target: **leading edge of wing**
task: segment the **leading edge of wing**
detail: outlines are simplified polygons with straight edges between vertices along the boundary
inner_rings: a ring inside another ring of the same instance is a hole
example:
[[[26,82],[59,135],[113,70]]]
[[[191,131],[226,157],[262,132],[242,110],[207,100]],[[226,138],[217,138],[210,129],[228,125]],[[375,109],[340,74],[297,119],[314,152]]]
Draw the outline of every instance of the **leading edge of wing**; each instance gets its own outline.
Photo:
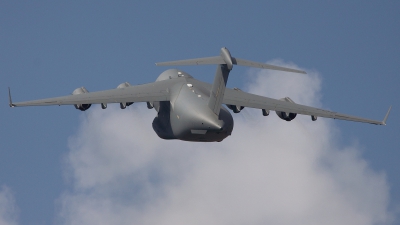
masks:
[[[253,108],[294,113],[306,115],[344,120],[367,123],[379,125],[386,125],[386,121],[390,112],[391,106],[389,109],[383,121],[379,121],[348,115],[330,111],[312,107],[289,102],[270,98],[248,93],[241,91],[229,89],[226,89],[225,94],[223,101],[223,104],[236,105]]]
[[[198,58],[182,60],[173,61],[163,62],[156,63],[156,66],[176,66],[195,65],[201,65],[220,64],[225,64],[225,62],[221,56],[213,56],[215,57],[210,57]]]
[[[177,81],[171,80],[164,80],[151,83],[133,86],[117,89],[112,89],[103,91],[93,92],[75,95],[71,95],[59,97],[14,103],[14,102],[10,102],[10,106],[14,107],[25,106],[36,106],[59,105],[89,104],[113,103],[128,102],[140,102],[163,101],[170,101],[169,87]]]

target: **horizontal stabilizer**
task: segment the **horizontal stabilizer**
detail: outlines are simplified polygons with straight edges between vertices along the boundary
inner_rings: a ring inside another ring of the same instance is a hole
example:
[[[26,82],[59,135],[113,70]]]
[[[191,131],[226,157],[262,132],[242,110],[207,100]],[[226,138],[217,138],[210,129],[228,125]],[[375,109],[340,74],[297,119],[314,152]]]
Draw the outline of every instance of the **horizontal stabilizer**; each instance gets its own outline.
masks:
[[[221,56],[217,56],[213,57],[209,57],[192,59],[182,60],[175,61],[165,62],[156,63],[156,66],[176,66],[195,65],[204,65],[221,64],[225,64],[225,62],[222,58]]]
[[[306,71],[299,70],[278,66],[271,65],[237,58],[231,56],[229,52],[226,48],[221,48],[221,55],[219,56],[192,59],[173,61],[156,63],[157,66],[176,66],[199,65],[209,65],[216,64],[214,65],[222,64],[226,64],[231,71],[233,65],[237,65],[267,69],[290,72],[306,74]]]
[[[262,63],[254,62],[242,59],[237,58],[233,58],[233,64],[235,64],[243,66],[254,67],[258,68],[275,70],[289,72],[299,73],[306,74],[306,72],[301,70],[299,70],[283,67],[266,64]]]

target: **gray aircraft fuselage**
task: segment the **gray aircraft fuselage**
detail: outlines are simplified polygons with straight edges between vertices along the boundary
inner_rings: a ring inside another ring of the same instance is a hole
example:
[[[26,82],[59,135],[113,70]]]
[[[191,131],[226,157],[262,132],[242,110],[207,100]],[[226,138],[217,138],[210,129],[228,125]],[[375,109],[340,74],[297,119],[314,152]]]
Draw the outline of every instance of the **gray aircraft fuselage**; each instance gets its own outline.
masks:
[[[197,80],[185,72],[175,69],[169,69],[160,74],[156,81],[171,79],[176,79],[176,84],[169,89],[171,101],[153,102],[152,104],[158,113],[152,124],[154,130],[160,138],[167,139],[177,139],[187,141],[210,142],[221,141],[231,134],[233,129],[234,124],[232,116],[226,108],[222,106],[218,117],[208,105],[210,96],[210,89],[211,85]]]

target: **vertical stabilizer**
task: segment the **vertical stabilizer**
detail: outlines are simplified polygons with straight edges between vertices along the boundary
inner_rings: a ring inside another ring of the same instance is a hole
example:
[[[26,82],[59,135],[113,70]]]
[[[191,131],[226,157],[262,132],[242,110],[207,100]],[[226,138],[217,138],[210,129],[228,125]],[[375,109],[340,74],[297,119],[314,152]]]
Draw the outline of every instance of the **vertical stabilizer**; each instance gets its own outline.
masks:
[[[219,114],[222,103],[229,74],[231,70],[233,65],[231,56],[229,50],[225,48],[221,48],[221,52],[220,57],[224,60],[225,64],[218,64],[212,88],[210,94],[208,105],[214,113],[218,116]]]

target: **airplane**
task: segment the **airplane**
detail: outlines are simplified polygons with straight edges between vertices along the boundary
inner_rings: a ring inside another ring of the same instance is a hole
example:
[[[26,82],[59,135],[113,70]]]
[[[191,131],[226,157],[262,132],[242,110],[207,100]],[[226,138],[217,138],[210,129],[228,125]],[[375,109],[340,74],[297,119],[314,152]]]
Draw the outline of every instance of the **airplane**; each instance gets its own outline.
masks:
[[[146,102],[149,109],[155,108],[157,115],[152,122],[152,126],[156,134],[163,139],[177,139],[185,141],[202,142],[219,142],[231,135],[234,125],[233,117],[228,109],[238,114],[244,107],[260,109],[263,116],[268,116],[271,110],[276,112],[278,117],[286,121],[292,121],[298,114],[309,115],[314,122],[319,117],[329,118],[381,125],[385,125],[391,109],[391,105],[382,121],[378,121],[334,112],[298,104],[288,97],[280,99],[274,99],[245,92],[237,88],[226,88],[228,77],[234,65],[238,65],[289,72],[306,74],[305,71],[250,61],[232,57],[228,49],[223,46],[219,56],[156,63],[157,66],[212,65],[217,65],[214,82],[210,84],[198,80],[182,70],[174,69],[168,69],[159,75],[155,82],[133,86],[126,82],[121,84],[115,89],[89,93],[85,87],[81,87],[74,90],[71,95],[23,102],[13,103],[11,97],[11,92],[9,87],[9,107],[29,106],[74,105],[76,109],[83,111],[88,110],[92,104],[101,104],[101,109],[106,109],[108,103],[119,103],[122,110],[136,102]]]

